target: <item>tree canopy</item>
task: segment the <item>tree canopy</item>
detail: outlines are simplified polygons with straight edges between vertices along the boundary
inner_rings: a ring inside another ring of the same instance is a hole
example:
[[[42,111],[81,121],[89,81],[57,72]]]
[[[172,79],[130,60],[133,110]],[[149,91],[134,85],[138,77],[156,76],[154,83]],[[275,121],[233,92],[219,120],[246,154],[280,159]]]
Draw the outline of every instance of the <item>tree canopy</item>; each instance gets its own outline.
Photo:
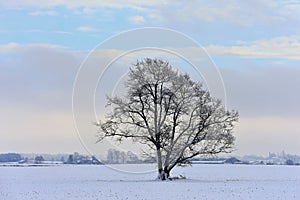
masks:
[[[166,60],[146,58],[133,65],[130,69],[128,80],[126,82],[127,94],[123,97],[108,97],[108,106],[112,106],[112,112],[107,114],[104,121],[99,122],[98,142],[102,140],[106,137],[112,137],[119,141],[128,138],[149,146],[149,150],[148,154],[154,156],[157,162],[159,175],[158,178],[162,180],[169,179],[171,170],[177,165],[188,164],[191,158],[201,155],[212,155],[224,152],[232,152],[234,145],[234,136],[232,135],[234,124],[238,119],[238,115],[237,111],[229,111],[225,109],[220,100],[213,98],[200,82],[193,81],[188,74],[177,71]]]

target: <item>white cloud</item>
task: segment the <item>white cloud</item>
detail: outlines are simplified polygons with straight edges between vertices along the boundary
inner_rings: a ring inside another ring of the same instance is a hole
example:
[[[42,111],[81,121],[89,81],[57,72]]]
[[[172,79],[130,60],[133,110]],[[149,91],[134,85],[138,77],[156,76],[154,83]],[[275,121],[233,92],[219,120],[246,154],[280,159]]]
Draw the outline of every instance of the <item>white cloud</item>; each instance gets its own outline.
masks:
[[[145,22],[145,20],[143,16],[132,16],[134,17],[130,17],[129,20],[130,21],[136,24],[140,24]]]
[[[13,42],[9,43],[0,45],[0,53],[12,53],[24,50],[27,50],[31,48],[39,48],[56,49],[60,49],[65,47],[57,45],[49,44],[33,44],[23,45],[16,43]]]
[[[89,26],[81,26],[77,28],[78,31],[87,32],[94,31],[95,29],[93,27]]]
[[[79,8],[74,11],[75,14],[79,15],[83,14],[87,15],[91,15],[95,13],[95,9],[94,9],[87,7],[83,7],[85,8]]]
[[[206,48],[209,53],[216,55],[230,55],[243,57],[250,58],[278,58],[294,60],[300,60],[300,36],[284,36],[282,37],[277,37],[267,40],[260,40],[249,42],[239,42],[243,45],[231,46],[221,46],[215,45],[207,46]]]
[[[51,10],[47,10],[45,11],[38,11],[30,12],[29,15],[36,16],[47,16],[45,15],[51,16],[55,16],[59,14],[55,11]]]
[[[85,0],[86,1],[78,0],[67,1],[57,0],[42,0],[44,1],[36,0],[25,1],[21,0],[11,0],[9,1],[3,2],[2,5],[5,8],[10,8],[29,7],[33,7],[46,8],[60,6],[65,6],[71,8],[86,7],[84,8],[91,7],[103,7],[124,8],[134,8],[142,6],[155,6],[160,5],[167,0],[128,0],[125,2],[122,0],[105,1]]]
[[[95,11],[96,10],[86,7],[82,9],[82,13],[87,14],[89,15],[94,13]]]
[[[233,0],[227,1],[203,1],[205,0],[184,2],[177,0],[128,0],[125,4],[123,0],[105,1],[100,1],[88,0],[84,1],[78,0],[67,1],[55,0],[32,0],[28,1],[16,0],[12,0],[2,3],[2,8],[30,8],[47,9],[62,6],[76,10],[75,13],[80,14],[93,14],[96,8],[101,7],[118,8],[130,8],[145,14],[149,17],[156,20],[161,23],[197,23],[201,22],[216,23],[235,24],[245,26],[247,25],[268,24],[276,25],[286,23],[298,21],[300,14],[300,8],[299,4],[292,1],[262,0],[244,1]],[[51,15],[56,14],[51,11],[38,11],[31,14],[38,15],[46,14]]]
[[[225,1],[205,1],[193,1],[189,2],[175,1],[170,4],[160,6],[160,7],[146,10],[149,16],[163,23],[196,23],[203,22],[232,24],[245,26],[249,25],[268,24],[278,25],[280,23],[287,22],[292,19],[297,21],[300,16],[300,7],[296,6],[291,6],[290,3],[284,3],[274,0],[264,0],[242,1],[235,0]]]
[[[291,20],[298,21],[300,14],[300,8],[299,4],[292,1],[263,0],[243,1],[234,0],[226,1],[203,1],[205,0],[184,2],[177,0],[128,0],[125,4],[123,0],[105,1],[100,1],[88,0],[84,1],[78,0],[67,1],[57,0],[32,0],[28,1],[18,0],[12,0],[1,3],[3,8],[32,8],[47,9],[62,6],[77,10],[77,14],[94,14],[94,8],[100,7],[121,8],[131,8],[148,15],[148,16],[161,22],[191,23],[195,23],[200,21],[220,23],[228,23],[241,25],[272,24],[278,25],[278,23],[288,22]],[[51,11],[38,11],[30,13],[33,15],[53,15],[58,13]]]
[[[0,45],[0,53],[8,53],[12,52],[17,48],[20,46],[16,43],[7,43],[9,44],[4,44]]]

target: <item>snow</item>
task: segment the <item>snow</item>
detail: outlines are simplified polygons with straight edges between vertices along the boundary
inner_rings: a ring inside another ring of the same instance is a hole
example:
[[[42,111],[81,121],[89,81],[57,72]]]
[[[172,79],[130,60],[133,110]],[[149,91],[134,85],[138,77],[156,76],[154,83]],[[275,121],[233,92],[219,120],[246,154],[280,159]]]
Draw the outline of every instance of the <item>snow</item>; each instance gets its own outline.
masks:
[[[113,169],[108,166],[91,166],[73,165],[22,167],[12,167],[4,166],[0,167],[0,200],[11,200],[20,199],[24,200],[35,199],[55,200],[60,199],[68,200],[87,199],[182,199],[290,199],[300,199],[300,166],[233,165],[219,164],[214,165],[208,164],[196,164],[191,167],[181,168],[175,168],[172,173],[173,176],[184,175],[186,179],[163,182],[154,180],[158,174],[154,171],[146,173],[130,173],[124,171],[133,171],[136,169],[141,172],[143,168],[149,171],[154,166],[148,165],[118,165],[119,170],[123,168],[123,172],[118,171]]]

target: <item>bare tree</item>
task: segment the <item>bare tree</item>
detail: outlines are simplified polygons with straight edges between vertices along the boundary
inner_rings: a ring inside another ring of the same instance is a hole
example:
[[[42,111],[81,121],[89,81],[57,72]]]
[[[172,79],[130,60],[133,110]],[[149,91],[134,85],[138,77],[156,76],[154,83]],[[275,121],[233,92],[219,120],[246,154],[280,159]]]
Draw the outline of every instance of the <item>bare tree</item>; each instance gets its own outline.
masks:
[[[170,171],[177,165],[189,164],[191,158],[201,155],[212,155],[224,152],[231,152],[234,144],[234,136],[231,134],[235,123],[238,119],[238,113],[235,111],[226,111],[219,100],[212,98],[207,90],[203,88],[202,84],[192,81],[188,74],[180,73],[172,68],[168,62],[158,59],[153,59],[147,58],[138,62],[130,68],[129,77],[126,83],[127,92],[125,98],[115,97],[108,97],[108,106],[112,107],[113,111],[106,116],[105,121],[99,123],[98,142],[107,137],[111,137],[121,141],[128,138],[149,146],[149,154],[155,155],[158,167],[158,179],[165,180],[170,178]]]

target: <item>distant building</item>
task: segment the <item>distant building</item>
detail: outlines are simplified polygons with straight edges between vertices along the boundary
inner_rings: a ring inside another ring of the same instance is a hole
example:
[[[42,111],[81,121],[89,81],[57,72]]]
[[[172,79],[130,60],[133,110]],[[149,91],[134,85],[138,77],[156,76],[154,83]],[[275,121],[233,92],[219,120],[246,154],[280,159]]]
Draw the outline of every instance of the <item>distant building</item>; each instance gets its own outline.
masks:
[[[102,164],[95,156],[91,156],[81,155],[79,153],[75,152],[74,154],[69,155],[67,161],[66,160],[65,164],[95,164],[97,165]]]

